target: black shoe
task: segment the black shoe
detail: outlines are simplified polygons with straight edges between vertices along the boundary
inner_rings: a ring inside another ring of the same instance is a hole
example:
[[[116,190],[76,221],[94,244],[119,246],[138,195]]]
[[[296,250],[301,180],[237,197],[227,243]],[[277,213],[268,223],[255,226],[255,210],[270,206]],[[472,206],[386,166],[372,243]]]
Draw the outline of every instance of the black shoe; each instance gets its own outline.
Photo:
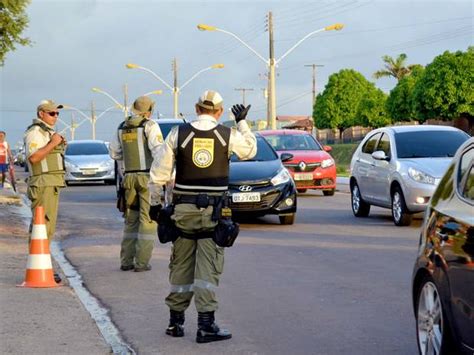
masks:
[[[59,284],[59,282],[60,284],[62,280],[60,276],[58,275],[60,274],[54,273],[54,281]]]
[[[136,267],[133,264],[131,265],[121,265],[120,270],[125,271],[129,271],[134,269]]]
[[[232,334],[226,329],[220,329],[218,325],[215,322],[214,316],[214,312],[198,312],[198,329],[196,339],[196,343],[206,343],[230,339],[232,338]]]
[[[147,265],[143,267],[135,267],[135,272],[139,272],[150,271],[152,269],[151,265]]]
[[[174,337],[183,337],[184,335],[184,323],[185,319],[184,312],[182,312],[170,310],[170,322],[168,327],[166,330],[166,334],[171,336]]]

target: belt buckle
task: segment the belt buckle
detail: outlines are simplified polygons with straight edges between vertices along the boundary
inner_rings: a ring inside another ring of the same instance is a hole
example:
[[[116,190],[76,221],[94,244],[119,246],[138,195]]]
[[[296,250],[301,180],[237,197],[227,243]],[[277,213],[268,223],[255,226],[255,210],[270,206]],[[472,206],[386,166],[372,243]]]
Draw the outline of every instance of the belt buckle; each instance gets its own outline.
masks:
[[[196,206],[199,208],[207,208],[209,205],[209,196],[206,194],[198,194],[196,198]]]

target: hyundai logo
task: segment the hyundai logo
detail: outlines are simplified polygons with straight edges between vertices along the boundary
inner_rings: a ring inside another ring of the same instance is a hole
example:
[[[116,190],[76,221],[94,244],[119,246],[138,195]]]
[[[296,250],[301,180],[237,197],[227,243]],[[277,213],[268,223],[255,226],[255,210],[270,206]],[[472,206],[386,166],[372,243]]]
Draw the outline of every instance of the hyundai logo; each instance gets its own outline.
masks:
[[[306,167],[305,161],[304,163],[303,161],[299,163],[298,166],[302,172],[303,171],[307,168]]]
[[[243,185],[239,187],[239,190],[243,192],[248,192],[252,190],[252,186],[247,185]]]

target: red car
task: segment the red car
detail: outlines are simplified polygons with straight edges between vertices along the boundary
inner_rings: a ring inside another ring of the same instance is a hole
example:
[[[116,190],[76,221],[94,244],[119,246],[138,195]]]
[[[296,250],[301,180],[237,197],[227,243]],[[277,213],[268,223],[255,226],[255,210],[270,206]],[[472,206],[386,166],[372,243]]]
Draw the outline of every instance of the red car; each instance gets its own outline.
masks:
[[[279,154],[286,153],[293,155],[292,159],[284,161],[284,165],[288,170],[294,179],[298,192],[306,192],[307,189],[315,189],[322,190],[325,196],[330,196],[334,195],[336,184],[336,168],[334,159],[330,156],[331,147],[327,146],[323,146],[310,134],[303,131],[283,129],[281,130],[273,130],[259,131],[267,140]]]

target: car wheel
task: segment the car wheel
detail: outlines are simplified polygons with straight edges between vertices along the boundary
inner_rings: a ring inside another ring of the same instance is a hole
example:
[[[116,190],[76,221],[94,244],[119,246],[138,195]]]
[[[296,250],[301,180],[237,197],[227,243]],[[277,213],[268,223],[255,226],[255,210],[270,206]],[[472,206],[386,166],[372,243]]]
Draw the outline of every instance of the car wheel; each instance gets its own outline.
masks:
[[[411,224],[412,216],[409,212],[406,206],[404,197],[400,187],[396,186],[394,190],[392,197],[392,215],[395,225],[400,226],[407,226]]]
[[[290,215],[279,216],[280,223],[283,225],[293,225],[295,220],[295,213],[294,213]]]
[[[104,184],[109,185],[115,185],[116,183],[115,179],[111,179],[109,180],[104,180]]]
[[[298,189],[297,192],[300,193],[304,193],[308,190],[306,189]]]
[[[436,284],[430,276],[427,276],[421,281],[416,298],[416,307],[415,311],[417,332],[417,340],[419,353],[423,355],[448,354],[452,354],[456,352],[453,348],[449,326]]]
[[[357,217],[366,217],[369,215],[370,209],[370,204],[366,203],[362,198],[360,192],[360,190],[357,183],[354,182],[354,183],[351,190],[351,203],[353,214]]]
[[[335,189],[331,189],[329,190],[323,190],[324,197],[325,196],[333,196],[335,193]]]

